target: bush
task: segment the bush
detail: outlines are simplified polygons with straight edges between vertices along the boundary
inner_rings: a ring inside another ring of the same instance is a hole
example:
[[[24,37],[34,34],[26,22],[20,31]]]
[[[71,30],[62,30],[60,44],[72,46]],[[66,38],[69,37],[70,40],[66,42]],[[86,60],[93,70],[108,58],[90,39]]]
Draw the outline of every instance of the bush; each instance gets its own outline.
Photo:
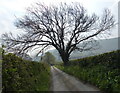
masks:
[[[108,93],[120,93],[120,68],[119,70],[120,66],[120,62],[118,61],[120,58],[120,56],[118,59],[118,57],[120,54],[120,50],[116,51],[114,51],[112,52],[99,55],[85,58],[73,60],[70,61],[71,65],[67,67],[65,67],[62,65],[58,65],[57,67],[66,72],[67,73],[68,73],[84,81],[84,82],[88,82],[98,87],[103,91],[107,92]]]
[[[18,57],[13,54],[7,54],[9,55],[4,55],[3,58],[2,75],[3,81],[2,79],[3,83],[2,85],[3,89],[3,92],[8,91],[16,91],[16,93],[20,92],[21,91],[45,91],[49,90],[50,82],[50,67],[48,65],[39,63],[37,62],[30,61],[24,60],[23,59]]]

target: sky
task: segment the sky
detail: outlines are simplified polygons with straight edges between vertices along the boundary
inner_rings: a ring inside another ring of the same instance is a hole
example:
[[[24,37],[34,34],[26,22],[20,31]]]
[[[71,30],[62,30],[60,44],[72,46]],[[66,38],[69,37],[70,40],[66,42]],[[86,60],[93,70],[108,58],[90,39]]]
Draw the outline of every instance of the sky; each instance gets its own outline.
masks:
[[[22,30],[17,29],[14,24],[16,20],[16,18],[18,18],[24,16],[26,12],[26,9],[32,5],[36,2],[40,2],[44,3],[48,5],[55,4],[55,5],[61,2],[67,2],[65,3],[76,2],[81,3],[88,11],[88,13],[96,13],[97,15],[101,15],[104,8],[108,8],[111,9],[112,13],[115,15],[116,21],[117,23],[118,17],[118,1],[120,0],[0,0],[0,36],[4,33],[8,32],[6,33],[12,32],[14,35],[23,33]],[[118,36],[118,27],[116,26],[112,31],[111,36],[109,37],[113,38]]]
[[[30,6],[36,2],[40,2],[44,3],[43,2],[48,5],[52,4],[56,4],[60,2],[66,2],[68,3],[76,1],[74,2],[80,2],[88,11],[88,13],[92,13],[94,12],[99,15],[101,14],[104,8],[108,8],[111,9],[112,12],[115,16],[117,21],[118,12],[117,3],[120,0],[43,0],[45,1],[41,0],[0,0],[0,35],[6,32],[8,33],[11,32],[14,34],[18,34],[23,32],[22,31],[17,29],[14,24],[16,20],[16,18],[22,17],[26,12],[26,8]],[[117,31],[113,33],[113,36],[116,37],[117,35]]]

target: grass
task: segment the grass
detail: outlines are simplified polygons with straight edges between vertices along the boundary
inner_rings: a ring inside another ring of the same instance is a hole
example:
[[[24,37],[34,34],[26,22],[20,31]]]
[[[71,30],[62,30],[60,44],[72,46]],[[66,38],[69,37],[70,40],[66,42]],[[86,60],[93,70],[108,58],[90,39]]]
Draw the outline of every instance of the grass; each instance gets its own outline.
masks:
[[[60,65],[55,66],[57,67],[65,72],[74,76],[85,82],[88,82],[96,86],[107,93],[120,93],[120,71],[119,67],[120,62],[118,62],[119,58],[118,55],[120,55],[120,50],[116,51],[115,51],[108,53],[102,54],[97,56],[89,57],[81,59],[73,60],[71,61],[71,65],[69,66],[64,67],[62,64]]]

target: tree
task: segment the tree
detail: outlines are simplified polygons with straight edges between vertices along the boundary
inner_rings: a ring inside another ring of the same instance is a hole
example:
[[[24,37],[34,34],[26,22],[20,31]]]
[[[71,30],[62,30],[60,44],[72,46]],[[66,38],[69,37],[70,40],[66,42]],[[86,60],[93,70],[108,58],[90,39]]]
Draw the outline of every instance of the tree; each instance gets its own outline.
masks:
[[[46,52],[44,56],[42,57],[42,61],[47,63],[50,64],[55,64],[55,58],[50,52]]]
[[[47,47],[52,46],[57,49],[64,63],[64,65],[68,65],[69,61],[70,54],[75,50],[83,51],[92,49],[94,45],[93,46],[94,41],[93,43],[94,38],[103,33],[107,33],[115,24],[115,20],[113,15],[111,14],[110,10],[106,9],[103,11],[103,15],[100,17],[99,18],[96,14],[88,15],[86,10],[84,7],[77,3],[65,4],[67,3],[62,3],[58,6],[53,5],[49,6],[44,5],[40,3],[36,3],[35,5],[27,9],[27,12],[25,16],[21,18],[17,19],[16,23],[15,24],[19,29],[23,29],[25,32],[25,34],[21,36],[19,34],[17,38],[16,38],[11,34],[5,34],[3,35],[3,39],[6,43],[8,49],[12,49],[13,52],[13,50],[17,53],[27,52],[36,46],[36,47],[40,48],[40,52],[47,48]]]

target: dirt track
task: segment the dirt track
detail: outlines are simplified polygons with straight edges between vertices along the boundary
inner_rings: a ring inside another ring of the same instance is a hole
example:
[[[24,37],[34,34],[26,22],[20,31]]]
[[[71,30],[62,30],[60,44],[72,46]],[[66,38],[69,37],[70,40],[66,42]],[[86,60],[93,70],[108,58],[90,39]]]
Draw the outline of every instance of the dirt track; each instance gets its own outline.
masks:
[[[97,88],[91,85],[87,84],[85,84],[74,77],[65,73],[62,71],[53,66],[51,66],[52,80],[52,85],[51,90],[54,91],[97,91],[95,93],[99,91],[99,93],[100,93],[100,90]]]

